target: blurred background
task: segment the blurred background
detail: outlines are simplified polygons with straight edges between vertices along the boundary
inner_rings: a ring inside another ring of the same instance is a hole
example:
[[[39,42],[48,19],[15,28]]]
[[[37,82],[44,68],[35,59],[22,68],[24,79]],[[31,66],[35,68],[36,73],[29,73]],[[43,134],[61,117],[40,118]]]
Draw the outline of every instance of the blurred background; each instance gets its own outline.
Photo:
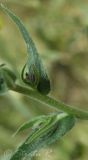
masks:
[[[51,91],[50,95],[61,101],[83,109],[88,111],[88,0],[29,0],[0,0],[2,2],[13,11],[21,18],[35,43],[51,80]],[[50,109],[46,106],[37,103],[29,98],[17,93],[13,92],[9,92],[3,96],[0,96],[0,157],[10,152],[15,149],[17,145],[18,145],[24,140],[27,135],[27,133],[20,134],[15,137],[17,138],[12,138],[13,134],[20,125],[24,122],[36,116],[49,113],[55,111]],[[61,139],[50,146],[46,149],[41,150],[33,159],[34,160],[88,160],[88,122],[79,120],[75,127],[66,135]],[[27,53],[25,44],[22,38],[20,33],[15,25],[11,21],[7,16],[0,11],[0,64],[5,63],[8,67],[13,69],[14,72],[21,73],[22,68],[25,63]]]

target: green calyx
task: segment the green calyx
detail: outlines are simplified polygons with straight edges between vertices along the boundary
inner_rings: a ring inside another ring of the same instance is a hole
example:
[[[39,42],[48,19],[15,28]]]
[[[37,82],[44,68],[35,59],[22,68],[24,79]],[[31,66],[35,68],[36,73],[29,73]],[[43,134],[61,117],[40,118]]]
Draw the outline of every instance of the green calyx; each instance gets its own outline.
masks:
[[[25,83],[33,88],[38,90],[41,94],[43,94],[47,95],[50,91],[50,81],[48,77],[44,67],[40,58],[37,50],[34,43],[25,27],[21,20],[12,12],[8,9],[2,4],[1,3],[0,7],[15,23],[19,29],[26,44],[27,48],[28,55],[27,59],[27,63],[26,64],[23,68],[22,73],[22,79],[24,82]],[[25,71],[26,67],[28,71],[27,72]]]

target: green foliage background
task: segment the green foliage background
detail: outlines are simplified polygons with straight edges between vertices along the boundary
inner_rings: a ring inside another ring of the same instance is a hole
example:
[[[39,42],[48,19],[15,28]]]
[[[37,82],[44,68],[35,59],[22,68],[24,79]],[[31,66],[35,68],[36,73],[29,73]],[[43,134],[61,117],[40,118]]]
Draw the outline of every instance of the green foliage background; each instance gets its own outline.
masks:
[[[0,0],[0,2],[4,2],[4,4],[12,10],[21,18],[31,35],[44,62],[49,74],[51,80],[52,88],[51,95],[57,99],[69,104],[77,106],[82,109],[87,110],[88,104],[88,12],[88,0],[73,0],[75,1],[67,0],[9,0]],[[10,92],[5,95],[0,97],[0,155],[7,153],[16,147],[26,137],[27,133],[16,136],[16,138],[12,138],[12,135],[21,124],[27,120],[38,115],[45,114],[54,111],[49,109],[45,106],[35,102],[24,96],[13,92]],[[42,160],[46,158],[46,160],[88,160],[88,121],[78,121],[75,127],[65,136],[47,149],[41,150],[39,154],[34,157],[34,159]],[[26,48],[23,40],[19,32],[9,18],[0,11],[0,63],[4,63],[6,64],[16,72],[20,72],[26,60]]]

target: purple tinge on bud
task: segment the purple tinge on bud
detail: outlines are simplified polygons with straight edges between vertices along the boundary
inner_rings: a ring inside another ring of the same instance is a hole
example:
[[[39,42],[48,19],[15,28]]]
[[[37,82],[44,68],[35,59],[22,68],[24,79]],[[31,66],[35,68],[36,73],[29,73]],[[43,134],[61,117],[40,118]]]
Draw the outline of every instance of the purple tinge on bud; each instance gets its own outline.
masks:
[[[35,75],[33,74],[28,74],[26,71],[25,77],[26,75],[25,79],[26,81],[32,84],[36,83],[35,82]]]

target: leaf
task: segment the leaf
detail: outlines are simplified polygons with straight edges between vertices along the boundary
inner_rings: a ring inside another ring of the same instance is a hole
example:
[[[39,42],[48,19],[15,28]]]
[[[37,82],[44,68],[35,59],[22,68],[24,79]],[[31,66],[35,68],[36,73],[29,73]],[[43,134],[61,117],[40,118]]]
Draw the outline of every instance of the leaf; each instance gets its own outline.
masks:
[[[11,88],[12,84],[13,86],[15,81],[16,81],[16,77],[14,73],[10,70],[7,68],[6,68],[4,64],[1,64],[0,67],[0,95],[2,95],[6,93],[9,89],[9,85]]]
[[[3,71],[0,65],[0,95],[1,95],[5,94],[8,90],[8,89],[5,79]]]
[[[49,80],[46,72],[43,65],[36,48],[34,43],[25,27],[19,18],[13,13],[2,4],[0,6],[6,14],[10,16],[11,19],[15,22],[21,33],[26,44],[27,48],[28,55],[28,59],[26,64],[23,68],[22,73],[22,78],[24,82],[25,83],[36,89],[41,93],[44,94],[48,94],[50,91],[50,82]],[[27,67],[27,72],[26,70]]]
[[[20,126],[14,134],[13,136],[14,136],[20,132],[26,130],[24,129],[28,129],[32,127],[33,127],[34,124],[37,124],[38,125],[43,122],[46,116],[42,115],[43,116],[39,116],[34,118],[33,119],[26,122]]]
[[[38,127],[37,127],[33,130],[32,131],[29,135],[28,137],[24,142],[17,150],[12,156],[10,160],[21,160],[22,158],[26,158],[28,155],[30,159],[31,158],[33,157],[33,156],[38,150],[51,144],[57,140],[58,140],[64,135],[74,126],[75,122],[75,118],[71,115],[65,114],[67,113],[63,113],[57,114],[57,113],[50,116],[45,116],[45,119],[43,125],[41,125]]]

